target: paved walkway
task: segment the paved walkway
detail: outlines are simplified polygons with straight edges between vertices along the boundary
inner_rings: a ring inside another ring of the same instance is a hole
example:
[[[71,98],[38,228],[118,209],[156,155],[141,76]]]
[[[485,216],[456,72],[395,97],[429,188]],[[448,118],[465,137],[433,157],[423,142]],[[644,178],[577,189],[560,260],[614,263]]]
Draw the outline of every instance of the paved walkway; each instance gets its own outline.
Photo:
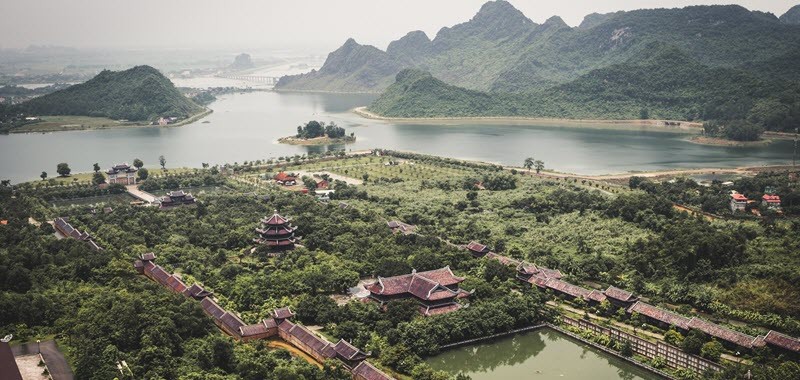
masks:
[[[55,340],[42,341],[39,345],[42,356],[49,370],[53,380],[73,380],[74,376],[69,365],[64,356],[59,350]],[[18,356],[37,354],[37,343],[34,342],[13,346],[12,351],[15,357]]]
[[[144,191],[138,189],[136,185],[127,185],[126,188],[129,194],[136,198],[144,201],[150,203],[155,203],[157,199],[154,195]]]

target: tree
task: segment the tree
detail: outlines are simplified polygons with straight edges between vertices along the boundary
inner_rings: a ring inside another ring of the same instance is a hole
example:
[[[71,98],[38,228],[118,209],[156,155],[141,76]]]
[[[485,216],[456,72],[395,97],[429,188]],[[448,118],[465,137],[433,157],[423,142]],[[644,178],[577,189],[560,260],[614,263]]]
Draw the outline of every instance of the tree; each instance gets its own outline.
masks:
[[[684,339],[683,335],[681,334],[673,328],[669,329],[664,335],[664,341],[675,346],[681,346],[682,343]]]
[[[67,163],[59,163],[57,166],[57,172],[60,176],[64,177],[69,176],[69,175],[71,171]]]
[[[144,166],[143,161],[138,158],[137,158],[133,160],[133,166],[137,168],[138,169],[140,169]]]
[[[166,160],[164,156],[162,155],[159,156],[159,161],[160,165],[162,168],[162,170],[165,170]]]
[[[102,173],[98,172],[95,172],[92,177],[92,181],[96,186],[105,182],[105,177]]]
[[[684,339],[681,346],[684,352],[692,354],[700,354],[700,353],[705,341],[705,337],[703,333],[697,330],[691,330],[688,334]]]
[[[138,178],[140,181],[145,180],[149,177],[149,172],[146,168],[142,168],[140,169],[139,169],[137,174]]]
[[[633,350],[629,340],[625,340],[620,350],[620,354],[626,357],[629,357],[633,355]]]
[[[41,177],[43,181],[46,180],[47,176],[48,176],[47,172],[43,171],[42,171],[40,175],[40,179]]]
[[[98,173],[101,169],[99,164],[98,163],[94,163],[93,165],[93,169],[95,173]]]
[[[649,119],[649,112],[647,108],[643,108],[640,110],[640,114],[639,119],[646,120],[644,119]]]
[[[544,162],[541,160],[535,160],[534,165],[537,174],[539,174],[544,168]]]
[[[2,185],[4,187],[9,187],[11,183],[12,182],[8,179],[3,179],[5,180],[0,181],[0,185]]]
[[[719,361],[719,359],[723,350],[723,346],[719,342],[714,339],[702,345],[700,351],[700,355],[705,358],[714,361]]]
[[[523,166],[527,169],[530,170],[534,165],[534,158],[530,157],[527,157],[524,161],[524,162]]]

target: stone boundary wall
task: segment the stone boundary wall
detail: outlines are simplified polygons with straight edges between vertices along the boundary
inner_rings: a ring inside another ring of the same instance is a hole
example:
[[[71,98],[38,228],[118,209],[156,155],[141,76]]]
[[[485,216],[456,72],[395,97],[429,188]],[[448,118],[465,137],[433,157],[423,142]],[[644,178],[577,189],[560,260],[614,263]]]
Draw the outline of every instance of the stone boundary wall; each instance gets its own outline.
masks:
[[[632,348],[634,352],[647,358],[652,359],[658,356],[663,357],[666,361],[666,365],[672,368],[686,368],[701,373],[709,369],[719,371],[723,368],[718,364],[698,356],[686,353],[674,346],[661,342],[654,343],[616,329],[607,327],[603,327],[587,321],[562,316],[562,321],[567,325],[592,331],[599,334],[606,335],[615,340],[630,342]]]

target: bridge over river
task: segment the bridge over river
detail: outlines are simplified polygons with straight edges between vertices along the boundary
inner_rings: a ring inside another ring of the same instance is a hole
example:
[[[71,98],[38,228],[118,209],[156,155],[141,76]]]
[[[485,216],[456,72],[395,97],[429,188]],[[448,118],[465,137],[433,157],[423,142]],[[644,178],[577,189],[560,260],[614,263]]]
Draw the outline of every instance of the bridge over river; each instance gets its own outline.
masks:
[[[276,84],[280,78],[279,77],[265,76],[253,75],[231,74],[220,74],[215,77],[221,78],[239,80],[256,83],[272,85]]]

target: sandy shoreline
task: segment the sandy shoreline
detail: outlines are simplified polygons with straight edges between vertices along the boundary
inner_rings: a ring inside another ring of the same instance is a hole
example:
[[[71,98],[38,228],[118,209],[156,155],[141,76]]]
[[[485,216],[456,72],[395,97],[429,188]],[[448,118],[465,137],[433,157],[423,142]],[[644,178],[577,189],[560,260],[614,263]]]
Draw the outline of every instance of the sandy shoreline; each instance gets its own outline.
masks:
[[[343,144],[356,143],[356,138],[354,137],[334,138],[334,139],[327,137],[319,137],[315,138],[307,139],[298,138],[294,136],[286,136],[278,139],[278,143],[286,144],[291,145],[302,145],[307,146],[322,145]]]
[[[214,112],[209,108],[204,108],[204,110],[176,123],[163,126],[133,122],[126,124],[122,124],[102,126],[81,127],[80,125],[63,125],[46,128],[36,129],[27,129],[24,126],[7,132],[10,134],[38,134],[58,132],[83,131],[105,130],[129,128],[169,128],[180,127],[201,120]],[[29,124],[33,128],[37,124]]]
[[[694,136],[685,140],[688,142],[701,145],[714,146],[737,147],[748,147],[769,145],[773,141],[768,139],[764,139],[756,141],[738,141],[721,138],[702,136]]]
[[[634,126],[657,127],[662,130],[697,132],[702,131],[702,123],[696,122],[669,120],[621,120],[599,119],[571,119],[549,118],[521,117],[445,117],[423,118],[393,118],[380,116],[369,111],[364,107],[357,107],[352,110],[352,112],[364,118],[399,123],[418,123],[422,122],[434,124],[469,124],[478,123],[524,125],[546,125],[555,123],[564,124],[606,126],[619,125]],[[675,125],[670,125],[666,123],[675,123]]]

